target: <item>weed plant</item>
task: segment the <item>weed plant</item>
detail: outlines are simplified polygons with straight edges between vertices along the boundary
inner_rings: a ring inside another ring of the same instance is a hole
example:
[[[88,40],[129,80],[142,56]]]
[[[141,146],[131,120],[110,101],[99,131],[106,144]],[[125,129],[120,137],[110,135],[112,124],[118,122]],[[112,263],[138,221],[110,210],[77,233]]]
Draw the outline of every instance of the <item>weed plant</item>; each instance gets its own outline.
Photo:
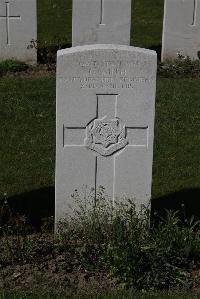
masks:
[[[113,282],[119,289],[133,288],[137,290],[172,290],[177,289],[188,290],[193,287],[199,278],[193,275],[193,270],[198,269],[200,260],[200,225],[192,220],[181,223],[176,213],[168,212],[166,219],[161,221],[157,226],[149,225],[150,221],[149,212],[145,207],[138,212],[132,200],[124,200],[124,203],[116,203],[114,207],[111,202],[104,194],[103,188],[98,194],[95,206],[92,197],[81,199],[77,191],[74,195],[74,199],[81,203],[73,213],[66,215],[65,220],[59,223],[55,237],[52,233],[30,234],[22,230],[22,221],[20,224],[18,233],[16,233],[16,222],[13,236],[11,226],[3,229],[3,234],[0,238],[0,271],[10,267],[22,267],[26,265],[35,269],[36,265],[47,271],[49,263],[59,273],[67,275],[72,272],[83,273],[89,277],[101,274]]]
[[[145,289],[171,289],[179,287],[187,288],[190,287],[192,282],[190,273],[192,265],[199,261],[200,253],[200,245],[199,222],[194,223],[193,219],[184,223],[180,221],[176,213],[168,212],[166,219],[163,219],[157,227],[149,227],[150,221],[149,212],[145,207],[138,212],[132,200],[125,200],[124,203],[116,203],[114,208],[100,191],[100,200],[97,200],[95,208],[89,201],[85,206],[81,205],[78,211],[62,223],[60,236],[63,245],[77,256],[82,268],[88,271],[99,270],[105,269],[109,276],[123,287],[133,287],[140,290]]]
[[[34,48],[37,52],[37,55],[38,63],[42,64],[46,64],[48,68],[48,70],[55,70],[56,59],[57,55],[57,51],[63,49],[71,47],[71,46],[66,39],[62,39],[57,36],[58,37],[54,37],[52,41],[48,41],[48,44],[46,41],[42,42],[39,40],[31,40],[30,45],[29,43],[28,49]]]
[[[158,73],[161,77],[170,78],[199,78],[200,76],[200,60],[191,60],[190,57],[186,56],[178,55],[177,59],[176,59],[172,61],[167,61],[158,64]]]

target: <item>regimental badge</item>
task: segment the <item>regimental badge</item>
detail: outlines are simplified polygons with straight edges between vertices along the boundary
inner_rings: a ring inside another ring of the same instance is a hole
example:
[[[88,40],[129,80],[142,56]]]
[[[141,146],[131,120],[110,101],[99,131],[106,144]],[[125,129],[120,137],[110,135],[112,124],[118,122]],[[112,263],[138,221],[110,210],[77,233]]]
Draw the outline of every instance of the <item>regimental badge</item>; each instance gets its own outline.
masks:
[[[121,120],[119,118],[109,119],[105,117],[101,119],[96,119],[89,124],[86,129],[86,132],[87,136],[85,140],[85,146],[90,149],[97,152],[98,153],[103,156],[109,156],[122,149],[128,144],[128,141],[126,137],[126,130],[125,125],[123,125]]]

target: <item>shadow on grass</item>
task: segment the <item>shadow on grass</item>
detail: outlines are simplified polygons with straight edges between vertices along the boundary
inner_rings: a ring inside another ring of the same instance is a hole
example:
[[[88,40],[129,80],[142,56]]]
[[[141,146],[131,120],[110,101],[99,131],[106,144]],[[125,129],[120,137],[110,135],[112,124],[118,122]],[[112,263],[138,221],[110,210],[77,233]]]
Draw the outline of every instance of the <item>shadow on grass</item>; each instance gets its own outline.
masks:
[[[67,48],[71,48],[72,46],[72,44],[70,43],[62,43],[60,44],[54,44],[46,46],[39,47],[37,53],[37,61],[41,64],[47,64],[56,63],[56,61],[57,51],[63,49]]]
[[[40,230],[43,224],[44,224],[44,220],[50,217],[54,217],[55,203],[55,190],[54,186],[51,187],[43,188],[11,197],[7,199],[8,206],[11,217],[16,218],[14,217],[25,216],[29,224],[36,230]],[[200,219],[200,189],[186,189],[158,198],[152,200],[152,220],[154,223],[158,223],[159,219],[166,216],[166,210],[178,211],[179,215],[182,220],[188,219],[194,215],[196,221]],[[9,218],[8,213],[4,213],[4,216],[1,217],[1,225],[7,223]]]
[[[54,186],[43,188],[14,196],[7,199],[7,204],[10,216],[10,217],[14,218],[16,217],[23,216],[27,219],[27,223],[37,230],[40,230],[46,219],[54,216],[55,204],[55,190]],[[8,211],[5,215],[8,221]]]
[[[158,61],[161,61],[161,56],[162,46],[160,45],[154,45],[152,46],[148,49],[156,51],[157,55]]]
[[[200,220],[200,190],[199,188],[195,188],[193,189],[187,189],[175,192],[152,200],[151,207],[151,211],[152,219],[158,222],[161,217],[165,218],[167,214],[167,211],[173,211],[178,213],[180,219],[184,221],[187,219],[189,219],[193,216],[195,220]]]

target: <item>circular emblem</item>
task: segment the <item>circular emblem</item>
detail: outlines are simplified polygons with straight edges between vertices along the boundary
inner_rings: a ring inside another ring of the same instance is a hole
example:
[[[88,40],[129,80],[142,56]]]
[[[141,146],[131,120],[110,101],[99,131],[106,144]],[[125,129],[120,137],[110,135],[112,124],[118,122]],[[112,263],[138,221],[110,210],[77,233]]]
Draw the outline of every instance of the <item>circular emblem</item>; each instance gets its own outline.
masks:
[[[92,123],[87,126],[87,136],[85,140],[85,143],[86,147],[94,151],[95,151],[103,156],[107,156],[111,155],[121,149],[125,147],[128,143],[128,141],[126,137],[126,131],[125,126],[123,126],[121,121],[119,118],[109,119],[105,117],[101,119],[95,119]]]
[[[95,123],[95,125],[93,133],[94,139],[96,144],[101,144],[105,147],[108,147],[109,145],[114,144],[118,142],[119,130],[119,121],[117,120],[106,121],[96,120]]]

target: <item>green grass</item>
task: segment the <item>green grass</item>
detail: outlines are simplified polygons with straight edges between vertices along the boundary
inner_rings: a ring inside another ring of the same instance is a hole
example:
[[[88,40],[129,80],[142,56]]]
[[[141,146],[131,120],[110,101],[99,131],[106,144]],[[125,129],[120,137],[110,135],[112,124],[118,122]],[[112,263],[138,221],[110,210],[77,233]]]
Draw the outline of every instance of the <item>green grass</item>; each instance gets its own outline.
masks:
[[[29,79],[3,77],[0,81],[0,97],[2,105],[0,114],[1,122],[1,138],[0,149],[3,173],[1,171],[0,189],[1,199],[4,194],[11,195],[31,190],[45,186],[52,185],[54,180],[54,173],[55,131],[55,78],[50,78]]]
[[[4,170],[1,172],[0,197],[8,196],[36,189],[54,184],[55,150],[55,79],[53,76],[44,78],[21,78],[5,77],[0,79],[0,86],[1,112],[1,142],[0,146],[1,156],[1,168]],[[172,192],[187,188],[200,188],[200,183],[199,179],[200,167],[199,160],[200,122],[199,79],[172,79],[158,78],[157,85],[156,114],[155,145],[153,175],[153,197],[157,197]]]
[[[164,1],[162,0],[134,0],[132,4],[132,17],[131,40],[131,45],[147,48],[153,48],[161,46],[162,34],[163,19]]]
[[[72,12],[72,0],[37,0],[38,20],[38,39],[42,45],[49,44],[54,44],[58,40],[64,41],[71,44]]]
[[[168,79],[162,79],[158,79],[157,87],[156,108],[155,146],[154,157],[153,180],[153,197],[159,196],[186,188],[194,188],[200,187],[199,175],[200,171],[199,158],[199,153],[198,145],[200,141],[200,116],[199,87],[200,79],[184,79],[180,80]]]

